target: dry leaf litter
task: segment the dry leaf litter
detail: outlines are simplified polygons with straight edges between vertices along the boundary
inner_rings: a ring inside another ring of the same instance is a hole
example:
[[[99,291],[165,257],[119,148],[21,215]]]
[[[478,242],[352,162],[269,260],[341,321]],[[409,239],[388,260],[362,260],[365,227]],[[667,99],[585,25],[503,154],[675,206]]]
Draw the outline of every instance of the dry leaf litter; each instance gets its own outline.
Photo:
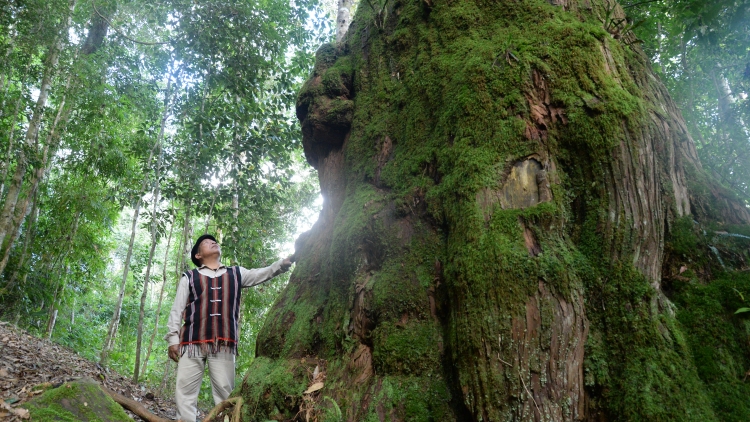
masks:
[[[35,337],[7,322],[0,322],[0,421],[21,421],[28,420],[28,410],[18,407],[42,392],[48,387],[55,387],[65,382],[87,377],[97,380],[111,390],[138,401],[151,412],[163,418],[176,419],[175,411],[171,399],[164,399],[154,396],[153,392],[133,383],[129,379],[102,367],[98,364],[85,359],[69,349],[46,340]],[[141,419],[126,410],[134,420]]]

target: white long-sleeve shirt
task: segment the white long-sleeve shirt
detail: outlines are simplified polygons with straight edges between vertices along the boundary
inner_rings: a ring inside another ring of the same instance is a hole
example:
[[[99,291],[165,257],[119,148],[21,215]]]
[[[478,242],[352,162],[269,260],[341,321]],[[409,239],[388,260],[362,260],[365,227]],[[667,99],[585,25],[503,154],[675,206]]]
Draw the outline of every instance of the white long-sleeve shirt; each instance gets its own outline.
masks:
[[[182,314],[187,304],[189,293],[189,284],[187,275],[183,275],[180,280],[176,293],[174,302],[171,308],[167,324],[168,331],[164,338],[169,344],[169,346],[180,344],[179,332],[183,323],[182,318]],[[283,272],[281,265],[283,259],[280,259],[269,266],[264,268],[250,269],[240,267],[241,283],[242,288],[251,287],[265,282]],[[213,278],[222,276],[227,270],[227,266],[222,266],[215,270],[203,266],[198,269],[200,274]]]

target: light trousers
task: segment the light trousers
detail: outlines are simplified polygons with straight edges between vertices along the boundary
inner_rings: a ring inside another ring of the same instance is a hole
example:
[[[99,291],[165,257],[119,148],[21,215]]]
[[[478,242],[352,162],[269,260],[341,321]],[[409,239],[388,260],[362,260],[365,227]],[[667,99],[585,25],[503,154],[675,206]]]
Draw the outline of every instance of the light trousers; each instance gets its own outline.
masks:
[[[175,397],[178,419],[184,422],[196,422],[197,402],[206,363],[208,363],[209,373],[211,382],[214,401],[217,405],[228,398],[235,386],[235,354],[222,352],[214,354],[202,355],[190,359],[186,354],[179,359],[176,377],[176,388]]]

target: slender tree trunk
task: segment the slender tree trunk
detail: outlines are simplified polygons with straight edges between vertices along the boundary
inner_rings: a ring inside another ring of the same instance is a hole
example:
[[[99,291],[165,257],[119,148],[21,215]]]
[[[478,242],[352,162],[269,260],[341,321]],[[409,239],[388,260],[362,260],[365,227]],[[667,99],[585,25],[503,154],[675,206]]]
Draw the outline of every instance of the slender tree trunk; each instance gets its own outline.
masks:
[[[14,138],[18,114],[19,114],[19,109],[23,96],[19,92],[19,97],[16,102],[8,138],[8,147],[2,170],[0,170],[0,198],[2,198],[5,188],[5,183],[8,172],[11,166],[13,154]]]
[[[5,109],[8,91],[11,84],[11,79],[9,75],[4,73],[0,75],[0,89],[1,87],[3,92],[2,101],[0,104],[0,118],[5,114]],[[7,63],[15,45],[17,34],[15,24],[11,24],[11,26],[7,29],[7,33],[10,39],[8,43],[8,46],[4,55],[4,61]],[[0,196],[2,192],[0,189]],[[16,112],[17,114],[17,107]]]
[[[337,14],[336,23],[337,29],[336,40],[337,44],[342,42],[349,28],[354,10],[354,0],[337,0]]]
[[[64,276],[60,276],[57,270],[57,265],[53,264],[48,273],[59,277],[59,287],[55,290],[55,294],[50,304],[50,308],[47,327],[45,335],[47,339],[51,338],[56,322],[58,314],[59,301],[62,299],[67,283],[67,279],[69,275],[69,265],[65,265],[65,261],[72,251],[75,244],[75,239],[79,226],[81,213],[80,211],[75,214],[71,231],[65,239],[68,246],[64,253],[59,256],[57,262],[65,266]]]
[[[144,179],[142,185],[141,191],[136,201],[131,228],[131,234],[128,249],[125,260],[123,264],[123,275],[113,315],[109,325],[108,332],[103,345],[100,357],[101,364],[106,364],[109,352],[112,350],[118,328],[127,282],[137,228],[137,224],[143,195],[145,195],[148,178],[148,174],[144,174]],[[151,151],[146,164],[146,169],[150,168],[154,150],[159,145],[156,143]]]
[[[45,338],[50,339],[52,335],[56,322],[59,310],[58,310],[56,304],[50,308],[50,314],[48,318],[48,322],[45,333]],[[57,297],[56,295],[55,301]]]
[[[70,325],[70,330],[72,331],[75,324],[75,316],[76,302],[76,298],[73,299],[73,304],[71,308]]]
[[[29,212],[31,211],[28,207],[28,202],[36,202],[36,188],[34,192],[30,192],[23,200],[20,207],[17,208],[13,221],[14,226],[18,227],[11,233],[11,237],[7,241],[2,255],[2,259],[0,259],[0,275],[4,272],[10,258],[13,246],[21,233],[21,228],[23,220],[27,217]],[[34,201],[29,201],[32,196],[34,197]]]
[[[175,261],[175,269],[176,283],[178,284],[183,271],[185,271],[185,264],[190,252],[190,246],[192,234],[192,226],[190,221],[191,215],[191,211],[192,197],[185,206],[185,217],[181,236],[181,240],[178,249],[179,256]]]
[[[52,83],[57,71],[57,66],[62,48],[63,41],[67,36],[67,30],[70,26],[72,16],[77,0],[71,0],[69,4],[69,13],[66,19],[66,23],[50,47],[40,88],[39,96],[36,103],[33,114],[28,126],[25,138],[25,145],[31,150],[36,144]],[[18,199],[23,187],[23,183],[28,165],[28,158],[21,148],[18,158],[15,171],[10,184],[0,215],[0,246],[4,243],[5,239],[12,231],[12,221]]]
[[[158,167],[155,179],[154,194],[154,202],[153,219],[151,231],[151,242],[144,280],[143,290],[140,300],[139,317],[137,331],[137,338],[135,362],[134,369],[133,382],[138,384],[139,375],[141,351],[143,332],[143,325],[145,317],[145,307],[148,294],[148,288],[150,281],[151,269],[153,261],[153,257],[157,243],[157,219],[156,214],[159,198],[159,192]]]
[[[234,130],[232,146],[232,160],[233,174],[231,191],[232,193],[232,201],[231,205],[232,217],[231,233],[230,234],[232,249],[230,258],[232,265],[235,265],[238,261],[239,230],[238,224],[239,214],[239,185],[240,163],[240,151],[239,140],[240,132],[239,128],[235,127]]]
[[[11,292],[15,285],[20,273],[27,274],[28,270],[25,267],[29,249],[33,243],[39,211],[38,204],[38,190],[37,190],[31,213],[31,217],[25,230],[25,236],[23,248],[16,268],[8,282],[0,291],[0,295]]]
[[[166,391],[167,380],[168,380],[171,367],[171,359],[166,359],[166,361],[163,376],[160,385],[159,390],[161,395],[163,396],[165,389]]]
[[[213,214],[215,203],[217,198],[219,194],[219,190],[221,185],[222,184],[218,183],[215,188],[215,192],[212,196],[211,204],[209,209],[209,213],[207,215],[205,220],[203,233],[208,233],[211,218]]]
[[[162,280],[157,308],[155,316],[154,328],[150,338],[145,358],[143,359],[143,363],[141,371],[141,374],[145,374],[153,346],[154,340],[158,332],[159,326],[160,314],[162,306],[167,278],[167,267],[173,231],[174,229],[176,215],[175,217],[174,212],[164,256]]]
[[[2,258],[0,261],[0,274],[3,272],[7,264],[13,246],[20,233],[22,223],[29,211],[29,207],[30,198],[36,195],[39,184],[45,173],[49,160],[50,150],[54,153],[60,140],[61,133],[59,126],[61,120],[67,121],[71,109],[66,106],[66,97],[63,96],[56,116],[46,140],[40,159],[39,165],[35,168],[31,179],[28,184],[28,192],[25,198],[20,204],[17,203],[14,212],[14,217],[6,230],[11,230],[11,237],[7,239],[4,245],[0,242],[2,253]],[[66,84],[66,91],[68,87],[69,89],[71,77],[69,77]]]
[[[160,197],[160,172],[163,154],[163,149],[162,145],[166,123],[169,116],[170,110],[172,79],[170,74],[168,81],[164,103],[164,108],[157,141],[160,149],[159,156],[155,173],[153,194],[154,198],[154,204],[152,217],[151,238],[151,246],[147,263],[143,289],[140,302],[139,319],[137,331],[137,339],[136,352],[133,381],[138,384],[143,332],[143,324],[145,317],[145,307],[148,291],[148,286],[150,282],[150,275],[153,257],[157,243],[157,234],[158,222],[156,214]]]

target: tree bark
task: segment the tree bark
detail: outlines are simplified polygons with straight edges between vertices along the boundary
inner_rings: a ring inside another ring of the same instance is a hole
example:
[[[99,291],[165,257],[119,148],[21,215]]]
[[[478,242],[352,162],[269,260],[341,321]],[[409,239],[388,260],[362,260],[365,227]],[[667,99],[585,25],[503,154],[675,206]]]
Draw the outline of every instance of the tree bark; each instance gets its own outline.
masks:
[[[75,327],[75,314],[76,302],[76,298],[74,298],[73,304],[71,308],[70,323],[70,329],[72,332],[74,325]]]
[[[157,218],[156,214],[159,200],[159,168],[161,164],[161,151],[157,168],[154,183],[154,205],[152,217],[153,218],[151,230],[151,244],[144,279],[142,295],[140,299],[139,316],[137,331],[137,338],[135,362],[134,369],[133,382],[137,384],[139,377],[140,362],[143,331],[143,325],[145,317],[145,311],[146,301],[148,294],[148,286],[150,282],[151,271],[155,249],[158,243],[157,232]]]
[[[182,272],[186,270],[186,261],[189,257],[191,250],[192,227],[190,219],[191,213],[192,198],[190,198],[185,207],[185,218],[182,233],[181,242],[178,250],[180,253],[179,257],[176,261],[175,276],[176,274],[176,285],[178,284],[182,274]]]
[[[12,223],[15,230],[11,233],[11,237],[7,241],[5,247],[1,249],[3,250],[2,259],[0,259],[0,275],[4,272],[10,258],[12,247],[20,235],[22,223],[29,213],[28,204],[30,202],[36,203],[36,188],[34,191],[29,193],[23,200],[20,207],[17,207]],[[33,201],[29,201],[31,197],[35,197]]]
[[[159,154],[154,179],[154,186],[153,190],[154,204],[152,216],[151,237],[151,243],[144,281],[143,291],[140,302],[139,319],[137,333],[137,339],[135,363],[134,368],[134,383],[138,383],[143,332],[143,324],[145,316],[145,305],[148,292],[148,285],[150,281],[150,275],[153,258],[158,239],[157,234],[158,222],[157,217],[157,213],[160,197],[160,172],[162,163],[163,149],[162,145],[166,123],[169,116],[172,91],[172,78],[170,74],[168,80],[164,102],[164,108],[157,140],[159,147]]]
[[[109,389],[102,385],[101,387],[103,391],[109,395],[112,399],[123,407],[129,410],[147,422],[171,422],[171,420],[165,419],[153,414],[140,403],[132,399],[126,397]]]
[[[100,360],[103,364],[107,362],[107,358],[114,345],[114,342],[119,324],[120,316],[122,308],[129,270],[137,228],[137,224],[142,200],[142,196],[145,194],[148,178],[145,174],[141,192],[136,201],[131,229],[131,235],[125,260],[123,264],[123,275],[119,291],[118,298],[111,321],[109,325],[108,332],[101,351]],[[149,169],[153,153],[153,149],[152,149],[145,168]]]
[[[684,120],[625,24],[624,10],[611,1],[572,2],[567,0],[500,2],[422,0],[389,4],[381,10],[362,5],[342,46],[327,45],[318,50],[315,70],[298,95],[297,109],[307,160],[317,169],[324,204],[317,224],[296,242],[297,265],[288,285],[270,310],[258,337],[255,359],[240,392],[257,419],[316,418],[339,408],[344,420],[538,421],[617,420],[717,420],[663,287],[665,246],[675,221],[709,220],[717,215],[736,224],[750,223],[750,214],[728,196],[706,208],[712,194],[690,189],[696,185],[715,186],[702,168]],[[315,367],[325,374],[324,390],[307,390]]]
[[[23,97],[19,92],[19,97],[16,102],[14,110],[8,138],[8,147],[2,170],[0,172],[0,198],[2,198],[5,188],[5,183],[8,171],[10,169],[13,155],[14,138],[19,107]]]
[[[18,279],[19,273],[27,274],[28,272],[25,267],[29,249],[33,242],[36,230],[36,224],[39,212],[38,203],[38,190],[37,190],[31,212],[31,218],[29,221],[25,230],[25,235],[23,248],[20,255],[17,267],[10,278],[7,283],[0,292],[0,296],[13,290]]]
[[[159,390],[162,395],[166,389],[167,379],[168,381],[171,365],[171,359],[166,359],[165,365],[164,372],[160,385]]]
[[[81,48],[81,53],[85,55],[93,54],[101,48],[109,28],[109,22],[98,14],[96,10],[92,14],[87,36]],[[117,3],[113,1],[102,4],[100,1],[97,5],[97,10],[105,16],[110,17],[117,11]]]
[[[354,2],[351,0],[337,0],[337,9],[336,28],[337,26],[336,42],[341,43],[345,36],[351,23],[351,19],[354,11]]]
[[[155,316],[154,329],[151,335],[146,355],[143,362],[141,373],[145,374],[150,355],[151,354],[154,340],[158,332],[160,315],[162,305],[163,301],[165,288],[167,281],[167,266],[171,243],[172,236],[174,228],[176,215],[175,217],[174,212],[164,256],[162,280],[157,308]]]
[[[25,197],[20,204],[16,203],[13,217],[6,229],[11,231],[11,236],[4,244],[0,242],[0,248],[3,252],[0,262],[0,274],[4,272],[6,266],[13,246],[20,233],[21,226],[25,217],[28,215],[30,198],[35,196],[38,189],[38,186],[43,177],[48,165],[49,156],[55,152],[61,136],[60,121],[67,122],[71,109],[66,106],[66,93],[61,100],[57,113],[47,137],[41,153],[40,162],[34,170],[32,177],[28,184],[28,191]],[[70,84],[71,78],[69,75],[65,86],[66,92]]]
[[[50,314],[48,318],[48,322],[45,333],[45,338],[50,339],[52,335],[56,322],[59,310],[57,309],[57,305],[53,305],[50,309]],[[58,297],[55,297],[55,301],[56,299]]]
[[[56,290],[50,305],[48,320],[45,336],[48,340],[51,338],[56,322],[58,314],[58,303],[61,299],[67,284],[67,278],[69,274],[69,266],[65,265],[65,261],[73,249],[75,242],[75,237],[77,233],[82,212],[78,211],[74,218],[70,233],[65,240],[68,246],[64,253],[59,256],[57,262],[65,266],[64,276],[59,275],[55,263],[50,268],[49,273],[57,276],[59,286]]]
[[[65,24],[50,47],[45,66],[44,75],[41,82],[39,95],[25,135],[25,145],[29,150],[33,150],[36,144],[52,83],[57,71],[57,66],[62,48],[62,42],[67,36],[67,30],[70,26],[73,12],[76,5],[76,0],[70,0],[69,5],[69,11]],[[28,158],[22,148],[19,153],[15,171],[10,183],[0,216],[0,245],[4,244],[5,239],[12,231],[12,221],[18,199],[23,187],[23,183],[28,165]]]

